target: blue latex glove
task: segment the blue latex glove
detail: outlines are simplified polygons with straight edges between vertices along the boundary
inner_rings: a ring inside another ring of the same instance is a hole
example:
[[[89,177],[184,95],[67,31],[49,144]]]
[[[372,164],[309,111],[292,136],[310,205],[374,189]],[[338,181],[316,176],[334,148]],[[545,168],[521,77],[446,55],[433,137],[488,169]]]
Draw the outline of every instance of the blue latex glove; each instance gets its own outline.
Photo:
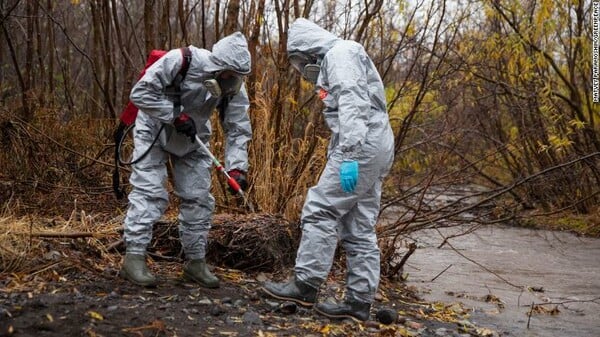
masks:
[[[358,162],[354,160],[355,161],[345,161],[341,164],[340,169],[340,178],[341,186],[344,192],[350,193],[354,191],[358,180],[359,171],[358,170]]]

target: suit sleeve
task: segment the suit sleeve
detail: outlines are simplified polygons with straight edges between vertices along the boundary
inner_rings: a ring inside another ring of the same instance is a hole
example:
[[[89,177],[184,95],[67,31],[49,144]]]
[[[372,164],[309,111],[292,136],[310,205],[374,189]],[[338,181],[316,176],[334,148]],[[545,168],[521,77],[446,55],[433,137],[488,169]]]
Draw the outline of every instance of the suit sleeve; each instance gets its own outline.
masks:
[[[145,73],[134,86],[130,94],[130,100],[136,106],[145,113],[165,123],[171,123],[175,117],[173,114],[173,101],[165,93],[165,88],[170,85],[182,66],[183,61],[181,53],[179,49],[175,49],[170,51],[148,68]]]
[[[330,91],[337,99],[339,124],[339,144],[344,160],[355,160],[365,141],[368,129],[367,125],[371,112],[366,66],[361,48],[349,48],[329,53],[323,61],[329,83]]]
[[[223,128],[225,132],[225,166],[227,170],[238,169],[247,172],[249,167],[248,158],[248,143],[251,139],[252,135],[252,130],[249,115],[248,116],[249,101],[244,84],[239,93],[231,98],[225,111],[225,115],[223,121]]]

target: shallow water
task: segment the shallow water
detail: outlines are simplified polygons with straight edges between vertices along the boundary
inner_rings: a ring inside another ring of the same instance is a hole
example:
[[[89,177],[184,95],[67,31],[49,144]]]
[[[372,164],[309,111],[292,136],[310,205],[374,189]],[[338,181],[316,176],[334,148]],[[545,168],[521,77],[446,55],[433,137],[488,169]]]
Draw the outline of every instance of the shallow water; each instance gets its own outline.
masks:
[[[412,235],[419,247],[407,262],[403,272],[408,274],[408,284],[418,288],[423,298],[429,301],[439,301],[447,303],[462,303],[474,311],[469,320],[478,326],[490,328],[499,332],[501,336],[552,337],[600,337],[600,239],[584,238],[567,233],[498,226],[484,227],[469,235],[456,238],[449,241],[456,251],[448,246],[437,248],[443,239],[437,231],[422,231]],[[531,303],[539,304],[548,302],[565,304],[542,306],[549,310],[558,308],[559,314],[529,314]],[[444,235],[464,231],[465,227],[442,229]],[[495,297],[502,302],[503,308],[493,301]],[[477,262],[480,266],[463,257],[459,253]],[[486,303],[486,297],[493,300]]]

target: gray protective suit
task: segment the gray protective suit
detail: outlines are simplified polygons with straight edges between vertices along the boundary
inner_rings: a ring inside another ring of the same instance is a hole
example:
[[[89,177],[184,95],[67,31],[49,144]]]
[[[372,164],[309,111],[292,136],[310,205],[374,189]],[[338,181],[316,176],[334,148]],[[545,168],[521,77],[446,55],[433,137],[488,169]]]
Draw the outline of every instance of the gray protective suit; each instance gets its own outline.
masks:
[[[183,59],[180,49],[173,49],[147,69],[145,74],[133,87],[130,99],[139,109],[135,125],[133,158],[137,158],[148,149],[164,123],[159,139],[144,159],[133,165],[130,181],[133,188],[129,195],[129,207],[124,223],[124,237],[127,253],[144,254],[152,236],[152,226],[163,214],[168,204],[168,195],[165,184],[167,177],[166,160],[171,159],[173,167],[173,184],[175,193],[180,199],[179,218],[179,233],[186,257],[190,259],[204,259],[208,232],[211,226],[214,203],[214,199],[210,192],[211,181],[210,168],[212,163],[210,157],[202,151],[197,142],[192,143],[188,137],[177,132],[172,124],[175,118],[172,98],[165,94],[165,88],[170,85],[182,66]],[[192,57],[187,74],[181,85],[182,110],[195,121],[198,135],[207,146],[211,133],[210,117],[222,97],[212,97],[203,84],[204,80],[211,78],[215,72],[225,69],[246,73],[250,71],[250,57],[245,37],[240,33],[235,33],[217,42],[211,51],[190,46]],[[230,99],[222,124],[226,134],[225,155],[225,168],[248,171],[247,144],[252,134],[248,113],[249,101],[244,85],[241,91]]]
[[[328,276],[339,237],[346,253],[347,261],[347,299],[371,303],[377,290],[380,273],[380,254],[374,227],[379,213],[382,182],[393,162],[394,140],[388,117],[383,83],[374,65],[362,46],[355,41],[343,40],[305,19],[298,19],[290,27],[287,47],[288,53],[302,52],[320,60],[321,69],[315,88],[325,106],[323,112],[326,122],[332,133],[328,151],[328,160],[317,184],[309,190],[302,212],[302,238],[297,254],[295,269],[296,277],[300,280],[317,286]],[[357,160],[359,165],[359,177],[354,193],[344,193],[341,187],[339,174],[340,165],[345,160]]]

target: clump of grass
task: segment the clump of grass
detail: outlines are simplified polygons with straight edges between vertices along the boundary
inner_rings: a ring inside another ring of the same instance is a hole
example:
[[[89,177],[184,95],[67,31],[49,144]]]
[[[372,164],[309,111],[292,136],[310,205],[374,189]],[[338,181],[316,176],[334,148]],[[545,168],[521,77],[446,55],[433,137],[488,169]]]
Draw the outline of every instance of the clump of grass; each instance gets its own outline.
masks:
[[[73,210],[69,219],[55,218],[47,218],[35,215],[20,217],[5,211],[0,217],[0,275],[20,274],[32,276],[61,261],[75,252],[99,257],[106,262],[114,262],[115,257],[109,254],[106,247],[108,242],[119,240],[121,224],[119,217],[110,220],[106,215],[88,215],[84,210]]]
[[[583,235],[596,237],[600,237],[600,214],[596,212],[595,214],[581,215],[572,214],[567,216],[556,219],[553,221],[551,220],[550,224],[553,228],[572,231],[579,234]]]
[[[600,208],[598,208],[587,214],[581,214],[573,212],[562,212],[550,215],[527,216],[523,221],[528,224],[528,227],[532,227],[542,229],[565,231],[570,231],[582,235],[593,237],[600,237]]]

